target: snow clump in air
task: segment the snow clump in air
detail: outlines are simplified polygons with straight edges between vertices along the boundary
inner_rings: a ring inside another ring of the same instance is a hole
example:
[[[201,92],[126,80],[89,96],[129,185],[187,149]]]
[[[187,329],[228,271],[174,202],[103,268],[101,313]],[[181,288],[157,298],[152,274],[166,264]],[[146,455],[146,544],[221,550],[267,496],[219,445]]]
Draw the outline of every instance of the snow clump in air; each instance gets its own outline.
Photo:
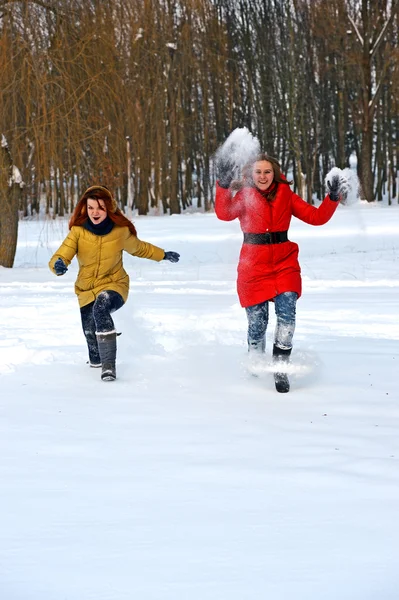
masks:
[[[242,128],[236,128],[228,137],[225,141],[218,149],[215,154],[215,158],[216,162],[220,161],[225,162],[228,160],[234,164],[239,172],[245,164],[255,159],[260,152],[260,144],[258,139],[250,133],[247,127]]]

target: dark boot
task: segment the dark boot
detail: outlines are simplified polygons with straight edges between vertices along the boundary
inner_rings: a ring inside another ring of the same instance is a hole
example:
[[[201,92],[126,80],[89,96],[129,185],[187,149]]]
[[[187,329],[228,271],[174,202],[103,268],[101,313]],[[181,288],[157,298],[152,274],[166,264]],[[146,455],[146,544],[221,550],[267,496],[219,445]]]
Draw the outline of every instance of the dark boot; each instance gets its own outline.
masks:
[[[115,331],[111,332],[99,333],[96,334],[102,366],[101,379],[104,381],[112,381],[116,379],[116,339],[117,335]]]
[[[287,393],[290,389],[290,385],[287,373],[283,372],[274,372],[274,378],[275,382],[276,390],[281,393]],[[292,349],[282,349],[274,345],[273,348],[273,361],[275,365],[279,363],[285,365],[289,363],[289,359]]]
[[[87,344],[89,357],[89,363],[90,367],[95,367],[93,368],[101,367],[101,360],[98,347],[97,338],[95,332],[89,331],[84,331],[85,336]]]

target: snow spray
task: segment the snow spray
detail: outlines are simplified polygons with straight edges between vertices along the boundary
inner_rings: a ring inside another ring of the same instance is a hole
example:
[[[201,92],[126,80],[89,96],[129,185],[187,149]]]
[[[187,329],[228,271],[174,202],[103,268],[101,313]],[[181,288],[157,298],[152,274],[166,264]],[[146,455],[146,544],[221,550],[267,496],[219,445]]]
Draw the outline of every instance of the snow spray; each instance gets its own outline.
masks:
[[[321,365],[320,359],[313,353],[309,351],[299,350],[295,350],[291,361],[286,363],[277,363],[272,360],[267,360],[265,355],[256,355],[249,353],[247,358],[243,363],[244,368],[252,375],[257,377],[261,377],[266,374],[280,372],[285,373],[297,379],[305,377],[315,372],[320,371]]]

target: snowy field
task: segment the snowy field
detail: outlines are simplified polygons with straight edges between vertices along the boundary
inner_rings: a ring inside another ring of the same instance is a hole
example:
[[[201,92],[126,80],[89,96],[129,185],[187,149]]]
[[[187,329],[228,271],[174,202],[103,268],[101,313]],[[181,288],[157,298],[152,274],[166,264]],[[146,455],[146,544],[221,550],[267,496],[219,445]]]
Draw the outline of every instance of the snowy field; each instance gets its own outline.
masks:
[[[341,207],[328,225],[316,229],[293,219],[289,238],[299,243],[304,292],[298,304],[291,393],[277,395],[269,367],[275,319],[273,310],[267,338],[267,354],[258,379],[248,372],[245,311],[239,307],[235,290],[236,266],[241,240],[238,222],[222,223],[212,213],[135,219],[140,238],[181,254],[180,264],[156,263],[124,255],[132,286],[127,304],[114,316],[119,336],[117,382],[101,383],[99,371],[88,367],[77,302],[73,292],[76,260],[64,277],[56,278],[46,264],[68,231],[65,221],[21,222],[15,269],[0,268],[0,363],[1,385],[0,454],[0,599],[5,600],[393,600],[399,599],[399,316],[399,207],[361,205]]]

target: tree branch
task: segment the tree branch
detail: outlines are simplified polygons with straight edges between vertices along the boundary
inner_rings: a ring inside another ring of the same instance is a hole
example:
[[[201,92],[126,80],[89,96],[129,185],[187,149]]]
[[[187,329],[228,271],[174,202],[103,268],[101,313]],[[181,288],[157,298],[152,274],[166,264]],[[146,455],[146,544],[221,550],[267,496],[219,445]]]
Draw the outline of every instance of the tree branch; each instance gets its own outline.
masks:
[[[348,18],[354,28],[354,29],[359,40],[361,45],[363,46],[364,45],[364,41],[354,21],[350,15],[348,13]]]
[[[393,74],[396,70],[396,63],[390,59],[385,65],[381,76],[374,94],[368,105],[368,109],[370,117],[371,118],[376,106],[376,104],[380,96],[382,89],[382,85],[385,80],[386,74],[391,63],[393,64]]]
[[[399,3],[397,2],[393,5],[392,9],[390,17],[389,17],[381,31],[381,32],[376,41],[373,47],[370,51],[370,58],[372,59],[376,52],[384,36],[386,31],[393,19],[399,7]]]

